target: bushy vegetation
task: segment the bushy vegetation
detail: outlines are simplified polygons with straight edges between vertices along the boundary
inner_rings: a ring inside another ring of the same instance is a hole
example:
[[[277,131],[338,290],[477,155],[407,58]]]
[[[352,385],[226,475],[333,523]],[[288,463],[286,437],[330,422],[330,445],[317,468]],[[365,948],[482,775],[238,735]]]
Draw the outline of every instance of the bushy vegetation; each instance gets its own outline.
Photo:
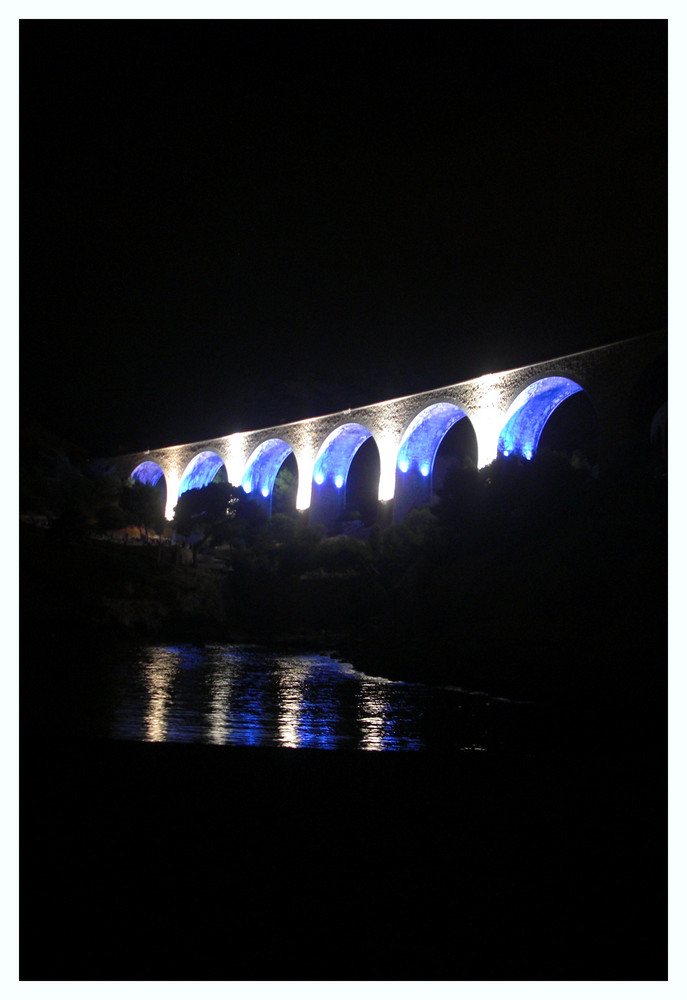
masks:
[[[56,531],[74,538],[82,538],[93,533],[106,533],[131,525],[140,526],[155,532],[162,532],[165,526],[163,493],[159,489],[121,476],[103,462],[89,460],[72,445],[54,436],[39,426],[33,425],[24,432],[20,444],[20,512],[26,516],[45,519]]]
[[[600,478],[586,464],[543,451],[532,462],[501,458],[485,469],[455,469],[447,476],[436,505],[411,511],[401,524],[390,524],[389,505],[380,505],[376,523],[361,535],[328,534],[321,525],[308,525],[307,514],[278,512],[271,516],[241,490],[222,482],[183,494],[176,507],[173,528],[194,544],[194,564],[186,569],[182,587],[192,591],[194,574],[217,596],[202,598],[213,607],[212,636],[248,636],[269,641],[289,635],[337,646],[361,668],[394,676],[456,684],[514,696],[555,697],[582,685],[621,690],[625,682],[656,689],[665,674],[667,545],[665,479],[637,469]],[[27,464],[22,479],[22,502],[49,512],[67,539],[126,522],[160,526],[161,502],[156,489],[115,480],[105,470],[82,465],[55,449],[42,455],[41,478]],[[149,563],[145,579],[128,580],[127,600],[157,601],[156,629],[180,631],[179,603],[169,590],[181,587],[181,566],[159,560]],[[203,609],[199,605],[194,623],[201,622]]]

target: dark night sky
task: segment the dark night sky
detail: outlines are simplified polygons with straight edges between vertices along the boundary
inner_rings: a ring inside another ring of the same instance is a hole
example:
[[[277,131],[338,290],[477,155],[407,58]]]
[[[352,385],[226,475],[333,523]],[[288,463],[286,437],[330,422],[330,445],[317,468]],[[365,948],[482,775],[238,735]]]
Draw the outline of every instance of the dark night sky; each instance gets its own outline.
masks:
[[[644,333],[667,325],[667,27],[665,21],[23,21],[20,33],[20,411],[24,426],[35,419],[96,454],[179,443],[375,401]]]

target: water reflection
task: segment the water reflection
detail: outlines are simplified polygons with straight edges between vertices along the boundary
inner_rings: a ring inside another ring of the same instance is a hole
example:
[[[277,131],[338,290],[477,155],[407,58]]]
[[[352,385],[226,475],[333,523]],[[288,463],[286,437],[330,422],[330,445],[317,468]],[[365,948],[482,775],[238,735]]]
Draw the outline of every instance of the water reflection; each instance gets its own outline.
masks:
[[[424,745],[418,734],[419,711],[417,703],[408,697],[408,688],[403,685],[396,685],[382,678],[366,678],[361,682],[358,710],[361,749],[377,751],[389,749],[419,749]]]
[[[210,695],[210,706],[208,714],[206,735],[208,742],[220,745],[227,743],[231,735],[232,729],[229,719],[230,708],[233,690],[236,682],[234,664],[230,661],[224,662],[218,661],[213,667],[209,675]]]
[[[146,740],[156,742],[166,741],[168,733],[168,718],[172,703],[172,691],[175,674],[179,668],[180,655],[178,649],[165,647],[161,649],[151,649],[150,660],[144,675],[148,697],[148,705],[144,720]]]
[[[385,719],[388,708],[388,704],[384,695],[384,689],[364,681],[361,686],[359,717],[361,733],[361,748],[367,750],[382,750],[384,746]]]
[[[298,748],[301,744],[299,728],[300,724],[305,682],[310,671],[308,662],[300,660],[292,664],[286,659],[279,664],[281,668],[278,675],[279,703],[279,714],[278,731],[279,741],[282,746],[290,748]]]
[[[277,662],[279,685],[279,737],[281,745],[291,747],[309,747],[330,749],[347,742],[350,738],[341,722],[345,713],[341,687],[346,684],[346,675],[335,662],[323,657],[299,657],[292,656],[280,658]]]
[[[456,699],[448,692],[437,693],[426,687],[400,684],[359,674],[351,666],[321,655],[280,655],[250,647],[217,645],[205,647],[144,647],[128,661],[118,663],[115,684],[118,699],[110,717],[109,736],[120,739],[302,748],[352,748],[377,751],[422,749],[441,732],[453,744],[460,744],[460,722],[465,728],[466,720]]]

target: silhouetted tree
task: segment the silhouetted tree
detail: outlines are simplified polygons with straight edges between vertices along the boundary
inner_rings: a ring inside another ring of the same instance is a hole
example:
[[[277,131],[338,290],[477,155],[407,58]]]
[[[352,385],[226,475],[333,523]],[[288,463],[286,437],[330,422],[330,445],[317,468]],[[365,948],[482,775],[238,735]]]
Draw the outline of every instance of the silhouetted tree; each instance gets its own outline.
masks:
[[[133,524],[151,529],[157,532],[162,532],[165,522],[163,496],[162,492],[157,488],[136,480],[128,480],[123,486],[120,496],[120,503],[125,524]]]
[[[206,487],[188,490],[179,497],[174,512],[173,524],[177,532],[186,536],[198,533],[206,537],[213,536],[217,541],[228,538],[227,530],[230,522],[236,518],[242,491],[228,483],[217,483],[213,482]]]

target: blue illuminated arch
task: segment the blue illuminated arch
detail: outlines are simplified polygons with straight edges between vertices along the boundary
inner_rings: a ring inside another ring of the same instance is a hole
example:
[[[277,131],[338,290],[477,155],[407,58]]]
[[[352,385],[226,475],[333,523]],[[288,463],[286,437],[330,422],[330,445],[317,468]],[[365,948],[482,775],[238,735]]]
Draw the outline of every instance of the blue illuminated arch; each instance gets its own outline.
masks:
[[[326,438],[321,447],[315,462],[313,474],[314,485],[320,487],[333,485],[338,491],[344,488],[354,456],[363,443],[373,435],[362,425],[354,423],[348,423],[337,428]]]
[[[223,459],[215,452],[209,450],[200,453],[193,458],[184,472],[179,489],[179,497],[188,490],[202,488],[212,483],[219,470],[224,467]]]
[[[547,421],[556,408],[573,394],[584,391],[581,385],[564,376],[551,376],[539,380],[526,387],[511,404],[506,415],[506,422],[499,437],[498,452],[504,456],[519,455],[528,460],[532,459],[536,452],[541,434]]]
[[[164,475],[162,469],[157,463],[150,461],[144,461],[138,465],[131,473],[131,478],[147,485],[154,486],[158,485],[161,478],[164,480]]]
[[[424,478],[428,478],[432,471],[437,451],[443,439],[451,427],[466,416],[465,412],[455,404],[448,402],[439,402],[423,409],[411,422],[404,433],[397,455],[397,469],[402,475],[418,473]]]
[[[283,463],[293,450],[290,445],[280,439],[271,439],[260,444],[252,453],[248,460],[241,482],[244,491],[248,494],[254,494],[265,499],[271,497],[276,478]]]

